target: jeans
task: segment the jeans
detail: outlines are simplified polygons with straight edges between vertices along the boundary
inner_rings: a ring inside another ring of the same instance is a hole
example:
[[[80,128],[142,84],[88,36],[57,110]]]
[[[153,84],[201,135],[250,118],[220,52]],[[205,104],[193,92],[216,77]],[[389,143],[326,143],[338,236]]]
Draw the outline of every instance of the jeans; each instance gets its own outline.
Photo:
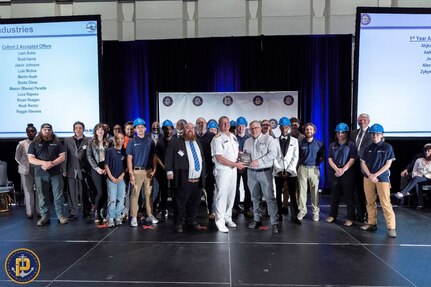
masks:
[[[49,217],[49,213],[50,195],[49,197],[50,185],[53,193],[54,200],[54,204],[57,217],[60,218],[63,214],[64,201],[63,192],[64,183],[63,180],[62,175],[45,175],[43,176],[35,176],[35,183],[39,199],[40,212],[41,216]]]
[[[418,204],[419,206],[423,206],[424,205],[423,198],[421,190],[421,185],[431,183],[431,180],[425,177],[417,176],[411,179],[411,180],[404,188],[401,192],[404,196],[414,188],[416,189],[416,191],[418,198]]]
[[[121,217],[121,213],[124,207],[125,188],[126,188],[124,180],[122,180],[118,183],[114,183],[108,179],[107,179],[108,201],[108,218],[111,219],[120,219]]]
[[[278,210],[273,188],[273,182],[272,169],[265,171],[255,171],[251,169],[248,169],[248,179],[247,183],[249,187],[251,193],[251,197],[253,204],[254,221],[261,222],[263,217],[262,211],[260,205],[263,197],[265,198],[267,203],[268,213],[270,216],[270,220],[272,225],[280,223],[279,222]]]

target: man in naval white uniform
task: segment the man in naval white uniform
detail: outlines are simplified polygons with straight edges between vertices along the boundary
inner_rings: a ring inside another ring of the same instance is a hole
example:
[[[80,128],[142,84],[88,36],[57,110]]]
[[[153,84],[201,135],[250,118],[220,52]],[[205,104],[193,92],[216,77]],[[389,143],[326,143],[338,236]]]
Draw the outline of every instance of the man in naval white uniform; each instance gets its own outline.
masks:
[[[239,147],[239,145],[235,135],[229,132],[230,126],[229,118],[223,115],[219,120],[220,132],[211,140],[211,152],[215,165],[214,170],[214,174],[217,187],[217,191],[214,196],[214,208],[216,225],[219,231],[224,232],[228,232],[229,230],[226,226],[234,228],[236,225],[232,219],[232,210],[234,203],[236,189],[237,173],[237,169],[242,169],[246,166],[241,162],[237,162]]]

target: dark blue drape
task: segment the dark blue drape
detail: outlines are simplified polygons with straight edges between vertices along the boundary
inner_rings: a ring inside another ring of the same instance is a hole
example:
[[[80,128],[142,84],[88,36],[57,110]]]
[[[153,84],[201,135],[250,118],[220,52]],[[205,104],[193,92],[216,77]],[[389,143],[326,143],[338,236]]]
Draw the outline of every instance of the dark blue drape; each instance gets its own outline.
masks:
[[[157,92],[265,91],[298,90],[300,94],[300,106],[299,115],[303,123],[312,121],[317,127],[318,131],[316,137],[327,145],[334,140],[334,126],[341,121],[351,124],[351,99],[352,35],[326,35],[324,36],[269,36],[210,38],[138,41],[130,42],[103,42],[103,96],[101,100],[102,120],[110,124],[123,123],[138,116],[142,117],[149,123],[156,120]]]

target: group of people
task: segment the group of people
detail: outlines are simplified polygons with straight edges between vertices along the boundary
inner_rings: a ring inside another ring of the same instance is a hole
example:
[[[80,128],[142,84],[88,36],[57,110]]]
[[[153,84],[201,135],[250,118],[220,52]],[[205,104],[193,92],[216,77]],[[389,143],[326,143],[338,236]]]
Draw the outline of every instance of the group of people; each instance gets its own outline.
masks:
[[[84,219],[89,222],[106,223],[108,227],[119,226],[129,215],[131,227],[138,226],[138,212],[143,208],[147,224],[155,224],[168,214],[167,202],[170,189],[173,202],[173,219],[176,232],[183,232],[183,228],[201,229],[196,217],[203,193],[206,199],[209,218],[214,220],[219,232],[227,232],[236,226],[234,220],[239,210],[241,179],[244,192],[244,215],[252,219],[248,226],[252,229],[262,227],[265,216],[262,206],[266,205],[273,233],[278,234],[283,214],[290,214],[291,223],[298,224],[307,216],[307,193],[310,192],[312,221],[320,221],[319,193],[320,165],[325,159],[325,145],[315,137],[317,130],[315,124],[307,123],[303,126],[304,135],[299,132],[299,119],[283,117],[279,120],[280,136],[275,137],[268,121],[253,121],[249,123],[243,116],[232,122],[225,115],[217,121],[206,122],[201,116],[193,123],[180,120],[174,125],[169,119],[160,124],[154,121],[148,134],[146,122],[141,117],[125,124],[124,129],[119,125],[114,125],[114,137],[110,136],[107,124],[95,125],[93,137],[87,138],[84,134],[85,126],[81,121],[73,124],[74,136],[65,139],[63,145],[54,133],[51,124],[42,124],[39,134],[32,124],[27,127],[28,138],[18,144],[16,155],[25,195],[27,216],[32,219],[35,214],[40,214],[37,226],[50,224],[49,209],[49,191],[51,186],[57,218],[62,225],[77,218],[80,200]],[[332,194],[330,213],[325,222],[336,222],[341,195],[345,197],[348,212],[344,224],[348,227],[353,225],[355,221],[365,222],[360,229],[371,231],[377,230],[377,195],[380,201],[390,237],[397,237],[395,217],[390,200],[389,168],[395,157],[392,147],[383,140],[384,128],[377,123],[369,127],[370,119],[366,113],[358,116],[359,129],[349,133],[349,127],[343,122],[335,127],[336,139],[328,148],[328,163],[330,167]],[[414,173],[414,178],[421,177],[429,178],[430,170],[423,171],[431,155],[431,143],[425,154],[425,162],[417,162],[417,169],[422,168],[422,173]],[[63,175],[68,179],[68,213],[64,210],[63,185]],[[422,181],[417,179],[400,193],[399,197],[406,196],[410,186]],[[153,204],[157,205],[158,215],[154,212]],[[33,179],[37,192],[33,194]],[[89,216],[94,209],[94,217]]]

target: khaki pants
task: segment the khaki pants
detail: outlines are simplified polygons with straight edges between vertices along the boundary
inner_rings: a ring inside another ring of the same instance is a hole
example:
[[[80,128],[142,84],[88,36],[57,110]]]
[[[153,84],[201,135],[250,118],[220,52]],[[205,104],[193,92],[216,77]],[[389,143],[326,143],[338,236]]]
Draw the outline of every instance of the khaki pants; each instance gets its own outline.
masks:
[[[308,167],[300,165],[298,169],[298,176],[297,174],[299,188],[298,201],[298,210],[307,213],[307,205],[306,207],[307,199],[307,192],[309,186],[313,214],[319,214],[320,210],[318,189],[319,185],[320,174],[319,167],[315,166],[316,167]]]
[[[396,223],[395,214],[392,207],[390,200],[390,182],[380,182],[374,183],[364,177],[364,189],[367,203],[366,204],[367,211],[368,215],[368,223],[372,225],[377,225],[377,205],[376,201],[378,195],[380,202],[386,222],[387,228],[390,229],[396,229]]]
[[[152,169],[145,170],[134,170],[135,183],[131,192],[130,199],[130,217],[137,217],[138,209],[138,202],[140,191],[143,184],[144,187],[145,195],[145,199],[147,214],[150,215],[152,214],[152,201],[151,197],[152,189],[152,178],[148,178],[148,174],[152,172]]]

